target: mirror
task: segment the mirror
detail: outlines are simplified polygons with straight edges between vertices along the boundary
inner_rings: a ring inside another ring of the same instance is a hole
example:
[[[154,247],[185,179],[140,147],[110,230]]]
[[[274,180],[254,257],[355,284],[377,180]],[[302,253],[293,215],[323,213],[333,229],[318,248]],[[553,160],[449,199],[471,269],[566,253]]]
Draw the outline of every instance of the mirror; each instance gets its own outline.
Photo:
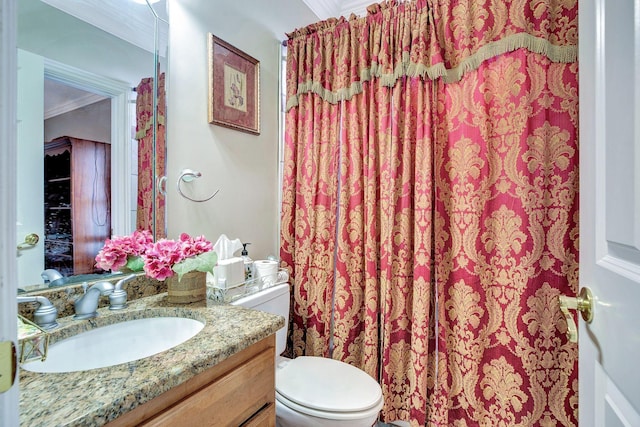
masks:
[[[93,266],[94,258],[108,236],[129,234],[137,228],[136,220],[142,217],[139,208],[144,202],[145,216],[157,219],[151,225],[155,235],[164,233],[163,199],[157,195],[157,177],[151,171],[164,168],[164,137],[158,138],[153,121],[165,125],[150,103],[158,101],[158,86],[163,84],[166,72],[168,21],[166,0],[18,0],[18,111],[17,242],[34,233],[40,237],[35,245],[24,245],[17,251],[19,288],[31,290],[43,287],[44,269],[56,268],[65,278],[54,285],[77,283],[106,274]],[[149,102],[146,121],[136,109],[136,98]],[[149,133],[143,140],[136,126],[142,122]],[[139,200],[139,187],[149,197]]]

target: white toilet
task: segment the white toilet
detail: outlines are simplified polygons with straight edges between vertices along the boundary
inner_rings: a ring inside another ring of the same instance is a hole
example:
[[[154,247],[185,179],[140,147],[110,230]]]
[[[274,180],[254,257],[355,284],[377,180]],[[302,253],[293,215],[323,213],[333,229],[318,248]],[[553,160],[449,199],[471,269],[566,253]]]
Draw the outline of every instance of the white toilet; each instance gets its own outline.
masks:
[[[292,359],[277,356],[276,377],[276,411],[277,425],[281,427],[305,427],[309,426],[326,427],[370,427],[375,424],[383,404],[382,391],[380,385],[365,372],[351,365],[332,359],[319,357],[303,356]],[[232,302],[233,305],[238,305],[280,315],[285,318],[285,326],[276,333],[276,355],[281,354],[285,350],[286,344],[290,297],[289,284],[285,283],[274,286]]]

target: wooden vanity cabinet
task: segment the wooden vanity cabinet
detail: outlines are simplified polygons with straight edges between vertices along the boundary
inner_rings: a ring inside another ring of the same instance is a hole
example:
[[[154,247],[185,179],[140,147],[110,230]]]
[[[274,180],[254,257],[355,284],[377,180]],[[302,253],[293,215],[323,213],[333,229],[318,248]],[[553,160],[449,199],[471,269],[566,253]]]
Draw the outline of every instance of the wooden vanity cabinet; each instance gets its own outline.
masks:
[[[108,427],[137,426],[153,427],[186,426],[212,426],[275,427],[275,333],[180,385],[127,413],[110,423]]]
[[[64,136],[45,143],[44,155],[45,257],[45,268],[52,268],[61,272],[64,276],[92,273],[102,271],[95,268],[95,257],[111,233],[111,161],[110,144],[106,143]]]

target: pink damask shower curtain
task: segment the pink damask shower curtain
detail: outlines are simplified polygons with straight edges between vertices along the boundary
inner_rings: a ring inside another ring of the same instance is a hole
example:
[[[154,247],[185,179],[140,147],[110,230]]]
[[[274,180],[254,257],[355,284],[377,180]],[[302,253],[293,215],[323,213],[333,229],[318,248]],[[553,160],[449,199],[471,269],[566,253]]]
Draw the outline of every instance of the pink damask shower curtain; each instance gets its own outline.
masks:
[[[335,260],[335,301],[333,309],[333,358],[352,363],[380,379],[384,395],[389,397],[383,409],[387,419],[415,418],[424,420],[424,409],[426,402],[430,298],[432,233],[430,93],[422,79],[402,77],[391,89],[372,81],[363,83],[363,91],[344,103],[340,184],[338,218],[338,237]]]
[[[138,142],[138,177],[136,230],[155,230],[156,238],[165,237],[165,196],[156,188],[155,210],[154,208],[153,189],[155,177],[165,176],[166,142],[165,120],[166,112],[165,81],[165,73],[160,73],[158,80],[157,112],[156,117],[157,122],[155,127],[156,135],[155,152],[153,143],[154,119],[154,114],[153,78],[143,78],[136,89],[136,138]],[[154,172],[154,155],[156,168]]]
[[[491,2],[488,6],[465,9],[462,5],[439,1],[432,9],[447,72],[438,83],[435,147],[435,249],[439,323],[431,357],[439,360],[430,392],[429,419],[440,425],[528,426],[535,425],[577,425],[577,346],[566,339],[566,325],[556,300],[559,294],[576,294],[578,281],[578,164],[577,1],[537,1]]]
[[[286,143],[281,257],[291,271],[294,284],[293,354],[321,355],[342,360],[362,368],[381,383],[385,399],[382,420],[410,420],[412,425],[576,425],[576,345],[566,342],[565,325],[556,301],[558,294],[575,292],[577,284],[577,130],[576,2],[524,1],[510,2],[387,2],[370,7],[368,17],[325,21],[292,33],[288,46]]]
[[[294,277],[293,348],[295,355],[321,355],[345,361],[361,368],[380,381],[386,398],[384,411],[389,419],[425,419],[430,281],[431,277],[431,176],[430,81],[396,74],[395,69],[409,64],[408,58],[424,56],[422,49],[429,29],[427,10],[423,1],[395,8],[388,4],[377,7],[376,20],[332,20],[301,31],[289,44],[288,92],[295,94],[288,99],[294,106],[287,113],[283,215],[282,257]],[[406,23],[398,33],[394,48],[388,47],[391,16]],[[323,69],[317,63],[334,64]],[[348,99],[339,105],[339,98]]]
[[[430,392],[432,418],[443,424],[524,426],[535,425],[577,425],[577,346],[566,339],[566,328],[557,303],[558,294],[575,294],[578,279],[577,248],[578,223],[577,128],[577,76],[575,64],[554,64],[545,57],[521,49],[484,64],[455,84],[440,85],[438,92],[440,105],[436,143],[436,201],[435,256],[439,309],[438,348],[432,353],[442,367]]]

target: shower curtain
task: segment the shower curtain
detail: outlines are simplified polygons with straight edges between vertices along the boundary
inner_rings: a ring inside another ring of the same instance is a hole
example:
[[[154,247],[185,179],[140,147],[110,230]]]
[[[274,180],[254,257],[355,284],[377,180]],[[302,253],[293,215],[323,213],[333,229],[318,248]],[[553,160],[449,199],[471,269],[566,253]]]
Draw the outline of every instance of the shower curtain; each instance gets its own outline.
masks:
[[[565,338],[566,324],[557,307],[557,295],[575,293],[577,286],[577,1],[390,1],[370,6],[366,18],[332,19],[295,31],[288,40],[286,113],[281,256],[293,279],[292,347],[294,355],[319,355],[340,359],[364,370],[380,382],[385,400],[382,420],[408,420],[413,425],[500,426],[577,425],[577,347]]]
[[[153,145],[154,115],[153,78],[143,78],[136,89],[136,138],[138,142],[138,180],[136,230],[155,230],[155,239],[165,237],[165,197],[157,188],[155,204],[155,218],[154,213],[153,187],[155,176],[161,177],[165,175],[166,142],[165,121],[166,104],[165,89],[165,73],[160,73],[158,80],[157,112],[156,116],[157,122],[155,127],[156,133],[156,146],[155,153]],[[154,155],[156,165],[154,174]]]

